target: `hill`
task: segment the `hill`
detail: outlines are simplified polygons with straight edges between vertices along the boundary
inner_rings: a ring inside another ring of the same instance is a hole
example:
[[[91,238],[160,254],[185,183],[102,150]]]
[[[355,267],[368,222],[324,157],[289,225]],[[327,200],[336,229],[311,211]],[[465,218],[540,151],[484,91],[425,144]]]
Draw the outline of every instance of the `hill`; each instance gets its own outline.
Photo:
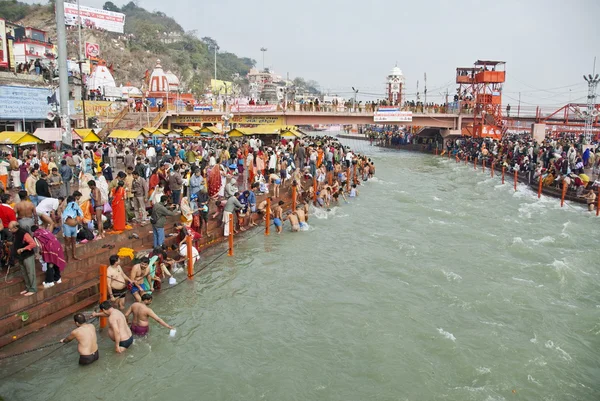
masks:
[[[159,11],[150,12],[132,2],[120,7],[109,1],[102,7],[107,10],[125,13],[125,34],[88,29],[82,30],[83,38],[82,42],[91,42],[100,44],[101,57],[113,66],[115,80],[119,83],[141,86],[146,70],[152,70],[159,58],[164,70],[170,70],[179,77],[184,89],[190,91],[197,96],[203,93],[214,74],[214,45],[219,49],[217,41],[210,37],[197,38],[195,31],[187,32],[172,18]],[[44,5],[36,4],[32,5],[13,0],[0,2],[0,17],[24,25],[46,30],[52,39],[56,41],[55,19],[53,1]],[[247,87],[246,74],[256,64],[256,60],[246,57],[240,57],[232,53],[219,51],[217,58],[217,79],[228,80],[235,80],[243,92]],[[78,30],[67,30],[68,46],[68,57],[76,59],[78,50]],[[308,81],[311,85],[301,89],[316,91],[316,82]],[[300,78],[295,81],[301,83],[307,82]]]

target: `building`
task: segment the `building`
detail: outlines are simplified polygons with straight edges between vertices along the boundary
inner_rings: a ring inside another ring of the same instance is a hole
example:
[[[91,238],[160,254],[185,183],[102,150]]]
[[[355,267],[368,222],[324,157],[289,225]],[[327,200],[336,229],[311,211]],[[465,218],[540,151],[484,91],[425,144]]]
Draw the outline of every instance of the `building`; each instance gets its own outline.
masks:
[[[14,40],[13,44],[15,61],[17,64],[22,63],[26,63],[39,59],[46,64],[56,59],[56,54],[54,45],[50,40],[46,32],[37,28],[15,26],[13,29],[13,34]]]
[[[401,105],[403,97],[403,88],[405,81],[404,77],[401,70],[396,66],[395,66],[387,77],[386,84],[386,92],[388,99],[389,104],[394,105]]]

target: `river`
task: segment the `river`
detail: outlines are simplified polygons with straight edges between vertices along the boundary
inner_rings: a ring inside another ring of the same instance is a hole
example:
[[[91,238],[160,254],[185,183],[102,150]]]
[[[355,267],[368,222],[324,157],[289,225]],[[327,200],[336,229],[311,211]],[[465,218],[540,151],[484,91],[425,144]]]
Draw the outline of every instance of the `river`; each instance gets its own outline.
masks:
[[[350,145],[371,154],[377,165],[376,178],[361,187],[358,199],[310,217],[310,232],[290,233],[287,223],[283,235],[252,233],[236,242],[235,257],[221,256],[197,277],[155,298],[153,309],[179,331],[173,339],[166,330],[153,323],[150,337],[138,340],[125,354],[117,355],[105,333],[100,336],[101,359],[90,367],[78,367],[75,343],[65,346],[7,379],[1,379],[0,394],[6,400],[120,400],[130,398],[150,400],[422,400],[600,400],[600,334],[598,289],[600,284],[597,243],[600,233],[599,218],[570,203],[561,209],[557,199],[538,196],[522,184],[515,193],[512,185],[449,159],[414,153],[382,150],[357,141]],[[19,370],[19,362],[4,362],[4,369]],[[205,263],[221,251],[216,249],[205,256]]]

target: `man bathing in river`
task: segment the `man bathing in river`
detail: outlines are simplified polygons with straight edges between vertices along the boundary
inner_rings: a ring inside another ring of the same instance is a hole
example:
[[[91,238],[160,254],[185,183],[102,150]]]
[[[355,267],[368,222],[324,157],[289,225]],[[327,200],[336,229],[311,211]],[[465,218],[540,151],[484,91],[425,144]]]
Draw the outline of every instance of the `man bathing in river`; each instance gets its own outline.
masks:
[[[304,206],[300,205],[296,208],[295,214],[297,217],[299,224],[299,229],[301,230],[305,230],[308,228],[307,219],[308,221],[308,216],[307,205],[305,204]]]
[[[118,353],[122,353],[133,344],[133,336],[126,319],[122,312],[112,307],[109,301],[105,301],[100,304],[100,313],[93,312],[92,317],[108,317],[109,329],[109,336],[115,343],[115,351]]]
[[[152,302],[152,295],[148,294],[144,294],[141,298],[141,302],[137,302],[131,305],[125,314],[126,320],[133,313],[133,319],[130,327],[133,334],[140,336],[144,336],[148,334],[149,330],[149,318],[153,318],[156,322],[169,329],[174,329],[174,327],[169,325],[156,315],[154,311],[149,307]]]
[[[77,328],[71,332],[69,336],[60,340],[61,343],[67,343],[75,339],[78,341],[78,351],[80,355],[79,362],[80,365],[89,365],[99,359],[99,355],[97,342],[96,329],[94,325],[87,323],[85,316],[81,313],[76,313],[74,316],[74,321]]]
[[[111,255],[109,259],[110,265],[107,270],[108,284],[108,293],[110,301],[114,302],[118,309],[123,310],[125,305],[125,298],[127,291],[127,284],[129,283],[134,284],[130,278],[125,275],[119,263],[120,261],[118,255]]]
[[[277,233],[280,234],[282,230],[283,220],[283,211],[282,206],[284,203],[284,201],[279,201],[278,204],[273,210],[274,217],[273,222],[276,228]]]
[[[134,265],[131,270],[130,274],[130,278],[133,284],[131,288],[131,292],[137,302],[140,302],[144,293],[150,289],[145,286],[144,280],[150,275],[149,258],[145,257],[140,260],[140,263]]]

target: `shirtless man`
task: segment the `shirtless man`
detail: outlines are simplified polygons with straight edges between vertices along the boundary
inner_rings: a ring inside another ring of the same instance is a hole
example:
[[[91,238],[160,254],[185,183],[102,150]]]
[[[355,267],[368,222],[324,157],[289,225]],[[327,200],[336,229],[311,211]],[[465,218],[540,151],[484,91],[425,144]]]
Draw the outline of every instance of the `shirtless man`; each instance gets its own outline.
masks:
[[[137,302],[140,302],[145,291],[149,291],[144,282],[144,279],[148,276],[150,272],[149,265],[149,258],[145,257],[141,259],[140,263],[134,265],[131,270],[130,274],[130,278],[133,283],[131,290],[131,292]]]
[[[148,294],[144,294],[141,298],[141,302],[137,302],[131,305],[125,314],[125,318],[128,319],[129,315],[133,314],[133,319],[131,323],[131,331],[137,336],[144,336],[148,334],[149,330],[149,319],[150,317],[163,326],[171,330],[175,328],[169,325],[156,315],[154,311],[149,307],[152,302],[152,295]]]
[[[20,200],[15,206],[15,211],[17,215],[19,226],[24,229],[31,234],[31,228],[35,223],[34,217],[36,214],[36,208],[29,198],[26,191],[22,190],[18,192]]]
[[[127,283],[133,283],[131,279],[125,275],[119,263],[120,261],[118,255],[111,255],[109,259],[110,264],[107,270],[108,284],[108,293],[110,301],[114,303],[121,310],[123,310],[125,305],[125,298],[127,291]]]
[[[300,205],[296,208],[295,214],[298,219],[299,224],[299,228],[300,230],[304,230],[309,227],[308,226],[306,222],[307,218],[307,213],[305,213],[304,207]]]
[[[265,199],[258,204],[257,208],[257,212],[261,215],[262,215],[264,221],[266,219],[267,207],[267,200]],[[269,197],[269,198],[272,204],[273,201],[273,198],[271,197]],[[271,211],[267,211],[270,213],[271,213]]]
[[[274,217],[273,222],[276,228],[277,233],[279,234],[282,232],[283,218],[283,211],[282,206],[284,203],[284,201],[279,201],[277,206],[273,209]]]
[[[291,224],[291,228],[292,232],[296,232],[300,230],[299,219],[295,212],[291,213],[285,218],[289,220]]]
[[[279,196],[279,189],[282,181],[281,178],[278,174],[272,173],[269,176],[269,180],[271,184],[272,188],[273,197],[278,198]]]
[[[96,329],[94,325],[87,323],[85,316],[81,313],[76,313],[74,316],[74,321],[77,328],[71,332],[69,336],[60,340],[61,343],[67,343],[75,339],[78,341],[78,351],[80,355],[79,361],[79,365],[89,365],[99,359],[99,355],[97,342]]]
[[[122,353],[133,344],[133,336],[129,327],[126,319],[122,312],[113,308],[109,301],[104,301],[99,305],[100,309],[99,313],[94,312],[91,317],[108,317],[109,331],[108,330],[109,336],[115,343],[115,351],[118,353]]]

